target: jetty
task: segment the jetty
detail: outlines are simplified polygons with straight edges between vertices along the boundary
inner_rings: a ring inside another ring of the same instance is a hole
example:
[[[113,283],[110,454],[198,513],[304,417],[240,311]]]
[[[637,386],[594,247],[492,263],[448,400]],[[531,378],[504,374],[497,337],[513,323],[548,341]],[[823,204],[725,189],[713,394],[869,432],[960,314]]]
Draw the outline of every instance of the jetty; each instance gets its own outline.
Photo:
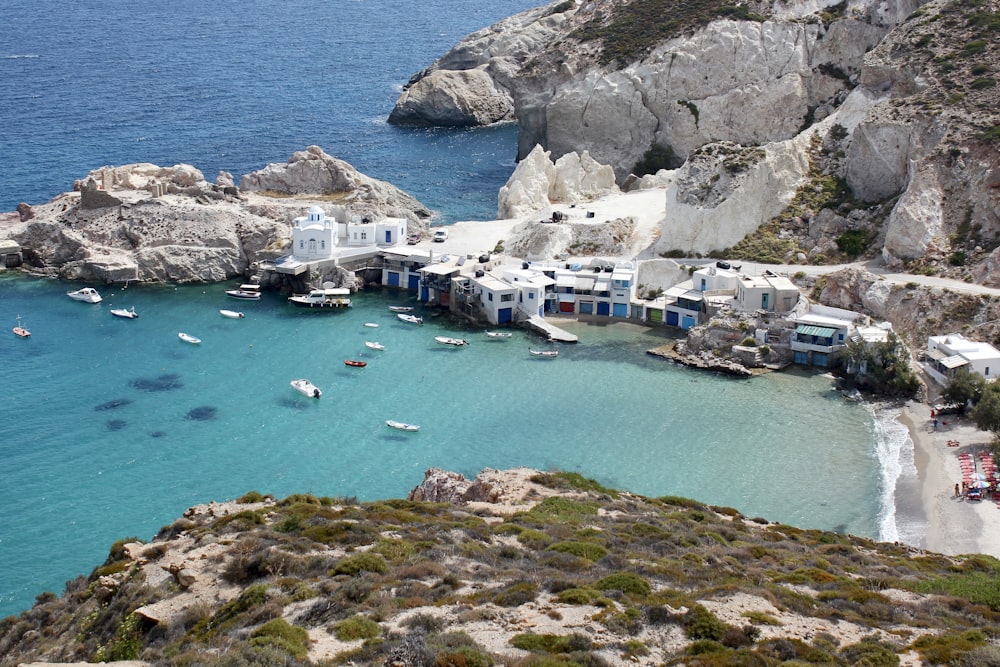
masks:
[[[541,317],[532,315],[525,322],[526,327],[538,333],[546,335],[550,341],[555,342],[574,343],[578,342],[578,337],[574,334],[568,332],[555,326],[545,319]]]

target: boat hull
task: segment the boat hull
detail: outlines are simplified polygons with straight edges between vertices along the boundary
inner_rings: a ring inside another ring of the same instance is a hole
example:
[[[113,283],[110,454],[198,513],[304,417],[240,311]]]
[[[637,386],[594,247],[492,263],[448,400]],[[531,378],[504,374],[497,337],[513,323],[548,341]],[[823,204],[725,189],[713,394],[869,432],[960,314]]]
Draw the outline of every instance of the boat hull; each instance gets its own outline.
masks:
[[[290,382],[291,387],[306,397],[319,399],[322,395],[322,391],[308,380],[306,379],[297,379]]]
[[[384,423],[389,427],[397,430],[409,432],[414,432],[419,431],[419,426],[417,425],[400,422],[393,420],[388,420]]]

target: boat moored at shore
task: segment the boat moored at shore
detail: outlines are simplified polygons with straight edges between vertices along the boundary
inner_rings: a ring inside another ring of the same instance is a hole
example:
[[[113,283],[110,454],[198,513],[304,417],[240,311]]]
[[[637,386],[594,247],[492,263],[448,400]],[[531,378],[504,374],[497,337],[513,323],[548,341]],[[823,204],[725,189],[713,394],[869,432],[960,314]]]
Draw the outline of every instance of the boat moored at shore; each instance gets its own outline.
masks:
[[[529,349],[529,353],[531,356],[543,358],[553,358],[557,357],[559,353],[558,350],[553,349],[547,350],[541,350]]]
[[[435,341],[441,344],[456,347],[463,347],[469,344],[465,339],[443,336],[436,336]]]
[[[325,289],[315,289],[304,295],[294,295],[288,298],[289,303],[297,307],[336,310],[347,308],[351,306],[351,301],[348,297],[351,291],[346,288],[327,288]]]
[[[423,317],[413,315],[409,313],[397,313],[397,318],[402,321],[414,324],[423,324]]]
[[[260,287],[258,284],[241,284],[238,288],[225,291],[226,295],[233,298],[245,300],[258,300],[261,298]]]
[[[183,332],[179,332],[178,336],[181,341],[191,344],[201,344],[201,339],[189,334]]]
[[[240,319],[245,317],[243,312],[229,310],[225,309],[222,309],[218,312],[224,317],[232,319]]]
[[[134,319],[138,318],[138,314],[133,306],[132,308],[128,309],[111,309],[110,312],[113,316],[126,319]]]
[[[86,287],[73,291],[69,291],[66,293],[71,299],[83,302],[95,304],[101,302],[102,298],[95,288]]]

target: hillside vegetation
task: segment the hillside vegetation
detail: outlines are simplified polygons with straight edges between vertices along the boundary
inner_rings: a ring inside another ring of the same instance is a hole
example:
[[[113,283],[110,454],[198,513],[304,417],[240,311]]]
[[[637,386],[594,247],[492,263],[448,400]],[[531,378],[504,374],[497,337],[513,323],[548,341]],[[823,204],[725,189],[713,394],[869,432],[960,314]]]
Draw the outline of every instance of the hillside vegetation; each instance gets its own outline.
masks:
[[[69,582],[63,595],[41,594],[33,609],[0,622],[0,666],[32,661],[142,660],[155,665],[406,665],[466,667],[646,664],[651,665],[868,665],[925,664],[993,665],[1000,659],[994,644],[1000,634],[1000,562],[984,556],[949,557],[830,532],[800,529],[679,498],[648,498],[610,490],[572,473],[533,473],[516,499],[493,491],[494,503],[455,504],[391,500],[368,503],[298,494],[279,501],[252,492],[233,504],[194,507],[145,545],[128,540],[114,544],[106,561],[89,575]]]

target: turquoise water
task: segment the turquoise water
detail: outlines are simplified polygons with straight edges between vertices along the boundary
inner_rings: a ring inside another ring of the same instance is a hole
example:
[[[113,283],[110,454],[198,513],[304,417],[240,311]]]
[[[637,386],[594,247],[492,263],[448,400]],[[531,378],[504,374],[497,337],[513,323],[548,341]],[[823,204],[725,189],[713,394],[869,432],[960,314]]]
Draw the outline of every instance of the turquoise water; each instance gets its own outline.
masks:
[[[792,524],[877,537],[885,503],[872,416],[862,406],[842,400],[825,377],[793,371],[742,381],[686,369],[645,353],[666,340],[664,332],[633,325],[567,325],[582,341],[561,347],[557,360],[533,358],[526,350],[545,343],[523,330],[500,342],[445,316],[427,315],[424,326],[402,324],[386,306],[410,302],[410,292],[385,290],[356,295],[353,309],[335,313],[302,312],[271,293],[259,302],[237,302],[224,296],[224,286],[100,288],[105,300],[100,306],[74,302],[64,292],[76,286],[52,280],[0,277],[0,360],[6,372],[0,391],[6,433],[0,448],[6,505],[0,520],[0,614],[18,612],[46,589],[61,593],[63,582],[101,563],[112,541],[132,535],[147,540],[194,503],[230,499],[252,489],[282,496],[300,492],[371,499],[404,496],[432,465],[473,475],[481,469],[520,466],[578,471],[607,485],[653,496],[680,495]],[[321,400],[305,399],[288,386],[295,377],[307,377],[325,391]],[[467,349],[435,344],[434,335],[459,335],[473,342]],[[420,424],[419,433],[401,433],[385,427],[386,418]],[[111,317],[109,308],[134,306],[141,316],[134,321]],[[18,313],[34,335],[20,340],[10,332]],[[243,310],[246,319],[223,319],[220,308]],[[198,347],[179,341],[179,330],[203,339]],[[347,358],[367,360],[365,369],[345,367]],[[385,351],[367,350],[364,340],[379,340]]]

